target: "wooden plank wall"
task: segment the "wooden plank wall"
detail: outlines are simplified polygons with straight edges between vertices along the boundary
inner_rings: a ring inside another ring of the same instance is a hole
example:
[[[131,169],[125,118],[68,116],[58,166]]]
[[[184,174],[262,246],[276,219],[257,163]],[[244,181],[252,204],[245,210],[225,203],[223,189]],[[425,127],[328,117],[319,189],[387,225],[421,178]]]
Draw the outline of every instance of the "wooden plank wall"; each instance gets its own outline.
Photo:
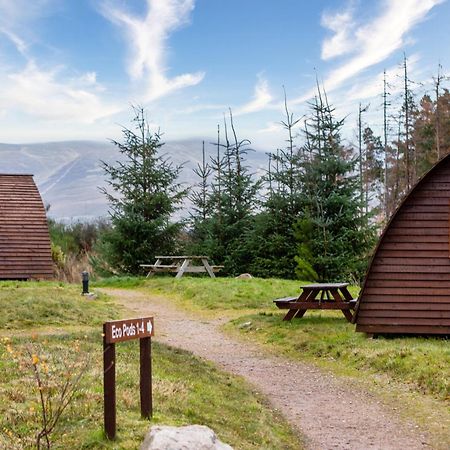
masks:
[[[371,263],[359,300],[356,313],[356,330],[369,333],[428,334],[450,334],[450,156],[447,156],[424,176],[406,198],[391,220],[381,238]]]
[[[53,277],[53,270],[50,241],[47,221],[44,206],[38,190],[31,175],[8,175],[0,174],[0,279],[49,279]]]

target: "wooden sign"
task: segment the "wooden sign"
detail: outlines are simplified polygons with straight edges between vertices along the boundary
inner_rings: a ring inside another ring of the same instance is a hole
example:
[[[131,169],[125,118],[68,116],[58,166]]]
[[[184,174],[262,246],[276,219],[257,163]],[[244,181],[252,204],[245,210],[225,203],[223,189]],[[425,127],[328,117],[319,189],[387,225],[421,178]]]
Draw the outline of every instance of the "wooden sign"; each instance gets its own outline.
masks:
[[[154,335],[153,316],[144,318],[121,320],[106,322],[104,331],[106,343],[115,343],[135,339],[141,339],[147,337],[151,337]]]
[[[115,373],[116,361],[115,344],[119,342],[135,339],[139,339],[140,345],[140,390],[141,416],[149,419],[152,415],[152,377],[151,354],[151,338],[154,334],[154,328],[153,317],[140,318],[112,321],[103,324],[103,338],[104,380],[104,424],[106,436],[110,439],[115,439],[116,433],[116,384]]]

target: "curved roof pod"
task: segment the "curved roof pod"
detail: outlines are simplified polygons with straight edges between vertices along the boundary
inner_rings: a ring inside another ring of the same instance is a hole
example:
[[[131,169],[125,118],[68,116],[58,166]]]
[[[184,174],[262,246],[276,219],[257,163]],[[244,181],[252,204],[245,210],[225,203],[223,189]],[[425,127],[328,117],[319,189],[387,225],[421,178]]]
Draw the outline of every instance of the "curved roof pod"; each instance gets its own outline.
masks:
[[[45,209],[40,195],[31,175],[0,174],[0,279],[19,279],[23,280],[32,279],[51,279],[53,275],[53,269],[50,240]]]
[[[400,205],[390,220],[381,236],[371,261],[358,301],[353,321],[357,324],[356,331],[379,334],[450,334],[450,154],[442,159],[419,180]]]

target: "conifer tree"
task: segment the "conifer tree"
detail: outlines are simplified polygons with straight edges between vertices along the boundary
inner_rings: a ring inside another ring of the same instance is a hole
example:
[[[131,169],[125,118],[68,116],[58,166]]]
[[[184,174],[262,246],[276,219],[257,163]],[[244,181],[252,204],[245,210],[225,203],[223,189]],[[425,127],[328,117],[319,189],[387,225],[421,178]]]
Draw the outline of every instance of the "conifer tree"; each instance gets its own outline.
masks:
[[[317,278],[322,281],[341,280],[352,277],[359,278],[363,273],[374,234],[372,228],[361,214],[360,196],[358,192],[358,180],[355,171],[356,159],[352,158],[350,150],[343,145],[341,139],[341,131],[344,121],[334,119],[334,109],[330,106],[326,97],[319,89],[315,102],[311,106],[311,114],[307,124],[305,152],[309,156],[303,163],[304,171],[303,178],[304,182],[303,211],[296,225],[299,252],[297,257],[299,278],[310,279],[312,275],[317,274]]]
[[[134,115],[134,129],[123,128],[123,142],[112,141],[122,155],[121,160],[114,165],[102,162],[102,166],[107,178],[109,189],[101,189],[109,200],[112,229],[103,235],[101,245],[103,255],[109,265],[116,271],[130,273],[139,273],[139,264],[151,262],[156,254],[172,254],[176,247],[176,239],[182,224],[172,221],[171,217],[187,192],[176,181],[181,168],[176,166],[160,152],[163,145],[160,132],[152,133],[149,128],[144,109],[140,107],[133,107]]]
[[[300,164],[301,156],[294,140],[297,133],[296,128],[302,118],[295,118],[289,110],[285,92],[285,119],[280,122],[286,132],[286,147],[269,154],[269,165],[265,182],[268,184],[262,211],[256,215],[254,226],[249,243],[248,252],[254,256],[250,269],[252,274],[263,277],[295,278],[295,269],[296,265],[295,258],[297,252],[294,231],[294,224],[301,207],[300,202],[301,180],[301,168]]]

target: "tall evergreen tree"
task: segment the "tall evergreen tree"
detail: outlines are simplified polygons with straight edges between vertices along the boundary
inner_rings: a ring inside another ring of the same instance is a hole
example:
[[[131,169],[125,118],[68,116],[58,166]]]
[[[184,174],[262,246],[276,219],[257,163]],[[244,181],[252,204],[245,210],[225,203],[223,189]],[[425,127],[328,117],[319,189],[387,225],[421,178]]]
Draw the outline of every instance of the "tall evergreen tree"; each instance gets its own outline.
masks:
[[[265,179],[267,188],[262,210],[256,215],[254,228],[248,241],[248,252],[252,254],[253,258],[250,270],[252,274],[263,277],[295,278],[295,269],[296,265],[295,258],[297,252],[294,231],[294,224],[301,208],[300,200],[301,184],[301,155],[294,141],[301,118],[296,118],[289,110],[285,93],[285,119],[280,122],[286,132],[286,147],[278,150],[274,153],[269,154],[269,165]]]
[[[214,261],[225,265],[224,273],[232,275],[243,272],[248,271],[253,255],[247,251],[247,242],[249,234],[253,228],[254,213],[258,205],[257,195],[260,187],[260,182],[254,179],[246,164],[246,155],[249,150],[250,140],[239,140],[233,118],[232,111],[229,111],[229,120],[224,120],[224,138],[221,142],[219,127],[216,146],[217,152],[216,156],[212,158],[210,167],[212,179],[207,195],[206,207],[208,212],[201,224],[197,223],[197,229],[201,229],[203,234],[202,238],[191,232],[192,241],[189,246],[189,250],[199,253],[204,253],[211,257]]]
[[[325,95],[318,89],[318,95],[311,107],[311,113],[308,123],[306,134],[305,154],[310,156],[304,161],[304,181],[303,212],[297,223],[298,254],[297,258],[299,278],[309,278],[316,273],[319,280],[324,281],[338,280],[361,277],[373,242],[374,231],[362,214],[358,186],[358,178],[354,175],[357,160],[351,157],[351,151],[342,144],[341,131],[344,121],[334,119],[334,110],[329,104]]]
[[[150,262],[156,254],[169,254],[174,252],[176,247],[176,238],[182,224],[172,221],[171,217],[186,194],[185,190],[176,181],[181,168],[173,165],[171,161],[159,153],[163,145],[160,132],[152,133],[149,128],[144,109],[140,107],[134,107],[134,129],[123,128],[123,142],[112,141],[122,155],[122,160],[113,165],[101,162],[110,189],[101,189],[109,200],[112,229],[103,235],[101,245],[103,255],[109,265],[116,271],[130,273],[139,273],[139,264]]]

